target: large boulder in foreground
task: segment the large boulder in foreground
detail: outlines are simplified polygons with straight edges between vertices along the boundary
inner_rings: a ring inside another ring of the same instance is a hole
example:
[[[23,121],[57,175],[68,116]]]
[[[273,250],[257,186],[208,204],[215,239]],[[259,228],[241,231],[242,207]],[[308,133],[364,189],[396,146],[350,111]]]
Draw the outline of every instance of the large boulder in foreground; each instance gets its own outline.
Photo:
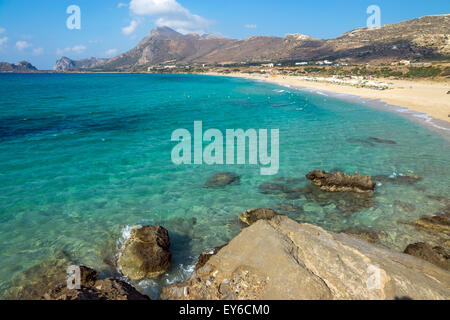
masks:
[[[217,173],[212,176],[205,184],[205,187],[210,188],[220,188],[224,187],[228,185],[237,184],[240,182],[240,177],[237,175],[233,173],[229,172],[220,172],[222,173]]]
[[[250,209],[240,215],[240,220],[246,224],[251,225],[255,223],[260,220],[269,220],[275,217],[280,215],[275,211],[271,209],[261,208],[259,209]]]
[[[421,259],[379,247],[357,238],[346,235],[328,232],[319,227],[307,224],[300,224],[284,216],[277,216],[270,220],[261,220],[245,229],[226,246],[215,255],[202,267],[195,272],[190,280],[163,288],[162,298],[175,300],[210,299],[290,300],[353,299],[450,299],[450,273]]]
[[[372,179],[371,176],[365,175],[361,175],[357,173],[353,175],[346,174],[341,172],[336,172],[328,173],[324,171],[320,170],[314,170],[306,175],[307,179],[312,181],[322,189],[322,190],[332,192],[357,192],[361,193],[366,192],[371,192],[375,190],[376,184]]]
[[[169,251],[170,243],[168,231],[164,228],[160,226],[145,226],[141,227],[137,227],[131,230],[129,239],[126,240],[121,250],[119,259],[117,263],[120,271],[126,276],[132,280],[139,280],[157,277],[165,272],[169,268],[171,261],[171,254]]]

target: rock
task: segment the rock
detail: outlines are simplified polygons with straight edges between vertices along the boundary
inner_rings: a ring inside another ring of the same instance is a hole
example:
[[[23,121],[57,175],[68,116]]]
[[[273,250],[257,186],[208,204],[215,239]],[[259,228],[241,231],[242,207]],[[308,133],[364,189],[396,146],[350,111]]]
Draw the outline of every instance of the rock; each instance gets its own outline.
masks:
[[[129,239],[123,244],[118,261],[118,266],[122,274],[133,280],[139,280],[157,277],[165,272],[169,268],[171,260],[171,254],[169,251],[170,243],[168,231],[164,228],[160,226],[145,226],[136,228],[131,230]]]
[[[335,208],[346,216],[371,208],[377,208],[377,204],[374,199],[374,193],[364,192],[366,193],[346,192],[323,192],[320,187],[319,187],[314,184],[310,184],[305,187],[296,189],[296,192],[310,202],[316,203],[322,207],[334,206]]]
[[[108,278],[109,279],[99,280],[93,283],[92,286],[82,286],[80,290],[73,289],[69,289],[66,285],[62,285],[55,288],[44,294],[41,300],[150,300],[150,298],[140,293],[133,287],[127,283],[121,280]]]
[[[368,140],[369,140],[376,143],[383,144],[388,144],[393,145],[398,144],[395,141],[391,140],[380,139],[375,137],[369,137]]]
[[[401,208],[402,210],[407,212],[411,212],[415,210],[415,206],[411,204],[397,200],[395,202],[394,200],[394,205]]]
[[[228,172],[224,172],[222,173],[217,173],[212,176],[205,184],[205,187],[210,188],[219,188],[224,187],[228,185],[234,184],[238,184],[240,180],[239,176],[233,173]]]
[[[379,235],[375,231],[367,229],[354,227],[353,227],[343,230],[342,232],[346,234],[355,236],[371,243],[377,243],[380,239]]]
[[[423,228],[429,231],[435,231],[439,232],[446,233],[450,232],[450,213],[444,213],[429,217],[423,217],[418,220],[413,224],[419,228]]]
[[[269,220],[275,217],[280,215],[275,211],[271,209],[268,209],[263,208],[259,209],[250,209],[240,215],[240,220],[246,224],[251,225],[255,223],[260,220]]]
[[[450,271],[450,253],[445,249],[441,247],[435,246],[437,247],[432,247],[425,243],[414,243],[416,244],[411,244],[405,249],[404,253],[423,259],[446,270]]]
[[[450,94],[450,91],[448,91],[447,94]]]
[[[364,139],[354,138],[351,138],[347,139],[347,142],[352,143],[356,143],[371,147],[374,147],[375,145],[375,143],[368,141]]]
[[[290,190],[286,185],[282,184],[268,183],[264,183],[266,184],[261,184],[259,187],[259,191],[264,194],[279,194],[288,192]]]
[[[81,280],[80,282],[82,286],[86,286],[87,287],[93,286],[97,280],[98,275],[97,271],[85,266],[80,266]]]
[[[353,175],[346,174],[341,172],[337,172],[327,173],[318,169],[307,174],[306,177],[307,179],[312,181],[322,189],[322,190],[332,192],[357,192],[361,193],[366,192],[371,192],[375,190],[376,183],[372,181],[371,176],[361,175],[357,173]]]
[[[217,254],[222,248],[226,246],[227,245],[222,245],[224,246],[217,247],[208,252],[205,252],[200,255],[196,264],[195,269],[196,271],[201,268],[209,261],[211,257]]]
[[[281,196],[287,200],[296,200],[300,198],[301,198],[302,194],[301,192],[301,188],[296,188],[289,186],[285,184],[271,183],[264,183],[266,184],[261,184],[259,187],[259,192],[263,194],[268,194],[277,195]]]
[[[247,300],[313,300],[384,299],[389,300],[398,298],[423,299],[439,299],[448,300],[450,296],[450,272],[415,257],[381,248],[359,239],[343,234],[335,234],[309,224],[299,224],[283,216],[277,216],[270,220],[261,220],[245,229],[226,246],[215,255],[187,281],[171,285],[163,289],[161,299],[182,300],[243,299]]]

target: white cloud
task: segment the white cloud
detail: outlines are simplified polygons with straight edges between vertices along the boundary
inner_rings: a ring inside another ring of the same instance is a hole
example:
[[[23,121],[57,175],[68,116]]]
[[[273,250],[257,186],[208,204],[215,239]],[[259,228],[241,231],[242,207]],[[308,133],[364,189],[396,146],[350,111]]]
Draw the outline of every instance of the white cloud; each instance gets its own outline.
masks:
[[[175,0],[131,0],[129,7],[132,14],[140,16],[150,16],[156,18],[155,24],[160,27],[165,26],[170,27],[180,32],[184,33],[193,32],[204,33],[206,28],[210,25],[210,21],[198,15],[192,14],[189,10],[185,8]]]
[[[6,33],[6,29],[1,27],[0,28],[0,34],[2,34]]]
[[[110,49],[105,52],[106,56],[114,56],[117,52],[119,50],[115,49]]]
[[[4,45],[8,41],[8,37],[2,37],[4,38],[0,38],[0,47]]]
[[[87,48],[86,46],[82,45],[77,45],[73,47],[72,48],[68,47],[64,49],[60,49],[58,48],[56,52],[57,55],[62,55],[67,53],[71,53],[80,54],[84,52]]]
[[[118,2],[117,8],[127,7],[128,5],[125,3],[120,2],[119,4]]]
[[[85,46],[81,45],[76,45],[78,46],[74,46],[72,49],[72,51],[79,54],[83,52],[87,49]]]
[[[129,35],[133,33],[136,29],[138,25],[138,21],[136,20],[132,20],[129,26],[122,28],[122,33],[126,35]]]
[[[257,25],[253,24],[247,24],[246,23],[245,28],[252,29],[256,29],[257,27]]]
[[[33,55],[40,55],[44,53],[44,49],[40,47],[38,48],[34,48],[33,51]]]
[[[16,48],[20,51],[22,51],[31,46],[27,41],[17,41],[16,44]]]

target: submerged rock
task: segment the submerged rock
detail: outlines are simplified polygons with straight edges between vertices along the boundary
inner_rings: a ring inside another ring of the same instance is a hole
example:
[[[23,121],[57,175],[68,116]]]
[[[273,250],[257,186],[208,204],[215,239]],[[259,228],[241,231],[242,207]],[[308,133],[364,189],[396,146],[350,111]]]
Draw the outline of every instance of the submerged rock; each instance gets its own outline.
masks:
[[[407,174],[405,175],[399,175],[393,176],[381,175],[373,176],[373,179],[378,182],[385,183],[392,183],[398,185],[412,185],[417,183],[423,179],[417,175],[413,174]]]
[[[391,140],[382,139],[374,137],[369,137],[368,140],[369,140],[376,143],[383,144],[388,144],[393,145],[398,144],[395,141]]]
[[[394,205],[401,208],[402,210],[407,212],[411,212],[415,210],[415,206],[411,204],[397,200],[395,202],[394,200]]]
[[[450,252],[443,248],[438,246],[432,247],[425,243],[414,243],[416,244],[411,244],[405,249],[404,253],[423,259],[429,262],[442,268],[450,271]]]
[[[224,187],[228,185],[234,184],[238,184],[240,180],[239,176],[233,173],[227,172],[223,172],[221,173],[217,173],[212,176],[205,184],[205,187],[210,188],[219,188]]]
[[[312,181],[324,191],[333,192],[357,192],[361,193],[366,192],[371,192],[375,190],[376,183],[372,181],[371,176],[361,175],[357,173],[353,175],[346,174],[341,172],[336,172],[328,173],[324,171],[320,170],[316,170],[307,174],[306,177],[307,179]]]
[[[253,300],[308,300],[393,299],[405,297],[412,299],[450,299],[450,273],[438,267],[414,257],[375,246],[367,242],[347,235],[328,232],[319,227],[307,224],[299,224],[283,216],[277,216],[270,220],[260,220],[244,230],[226,246],[215,255],[202,267],[198,269],[188,281],[174,284],[164,288],[161,296],[163,299],[184,300],[248,299]]]
[[[240,215],[240,220],[248,225],[251,225],[255,223],[260,220],[269,220],[277,216],[281,216],[277,212],[271,209],[259,208],[261,209],[250,209]]]
[[[156,277],[162,274],[169,268],[171,261],[171,254],[169,251],[170,243],[168,231],[164,228],[160,226],[145,226],[136,228],[131,230],[129,239],[124,244],[121,250],[119,259],[117,264],[122,274],[133,280],[139,280]]]
[[[282,203],[278,205],[277,204],[276,209],[279,211],[288,213],[299,214],[303,214],[304,212],[304,211],[303,207],[302,207],[287,203]]]
[[[379,242],[380,238],[379,234],[376,232],[372,230],[361,228],[355,227],[351,227],[341,231],[346,234],[355,236],[371,243],[375,243]]]

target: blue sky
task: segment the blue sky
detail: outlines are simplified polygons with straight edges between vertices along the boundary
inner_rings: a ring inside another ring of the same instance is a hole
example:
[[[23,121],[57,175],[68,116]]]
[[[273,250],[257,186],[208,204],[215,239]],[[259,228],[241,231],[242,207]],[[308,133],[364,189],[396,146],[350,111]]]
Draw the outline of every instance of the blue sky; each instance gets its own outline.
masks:
[[[0,0],[0,61],[15,62],[22,60],[28,60],[40,69],[51,69],[56,59],[64,55],[74,59],[90,57],[110,57],[133,48],[155,26],[167,25],[183,32],[201,32],[218,33],[233,38],[243,38],[255,35],[268,35],[283,36],[288,33],[300,33],[321,38],[333,38],[354,28],[365,27],[368,16],[366,12],[367,7],[374,4],[381,8],[381,24],[394,23],[426,15],[450,13],[450,1],[446,0],[322,0],[318,1],[304,0]],[[70,15],[65,12],[70,5],[78,5],[81,10],[81,29],[68,30],[66,20]]]

